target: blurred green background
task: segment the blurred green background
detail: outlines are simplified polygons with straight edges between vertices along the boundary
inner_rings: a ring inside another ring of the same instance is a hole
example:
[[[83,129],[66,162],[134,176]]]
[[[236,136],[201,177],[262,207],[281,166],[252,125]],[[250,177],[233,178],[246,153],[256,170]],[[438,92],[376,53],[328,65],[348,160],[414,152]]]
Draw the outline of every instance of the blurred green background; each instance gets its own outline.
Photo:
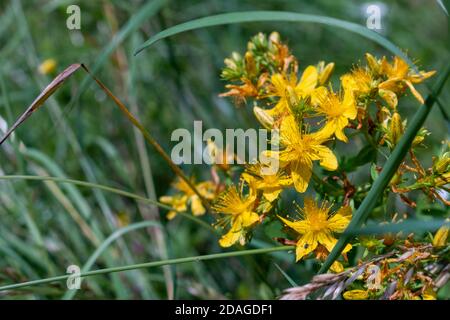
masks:
[[[205,128],[248,128],[257,126],[250,107],[236,109],[231,100],[217,97],[225,88],[219,77],[224,59],[233,51],[244,52],[248,39],[259,32],[278,31],[300,61],[300,69],[322,60],[336,62],[334,80],[364,58],[366,51],[379,56],[388,54],[385,50],[357,35],[338,29],[307,23],[250,23],[216,27],[181,34],[163,41],[135,56],[133,51],[152,35],[170,26],[196,18],[219,13],[249,10],[279,10],[325,15],[365,25],[367,1],[322,1],[257,0],[197,1],[191,0],[143,1],[3,0],[0,4],[0,128],[11,125],[55,75],[41,75],[37,68],[45,59],[56,59],[58,73],[72,63],[81,62],[98,71],[99,78],[130,107],[165,150],[171,150],[170,133],[180,126],[192,130],[193,120],[202,120]],[[224,251],[218,247],[216,235],[182,216],[167,224],[164,211],[138,203],[118,195],[72,185],[17,180],[0,182],[0,285],[64,274],[69,264],[83,265],[103,240],[120,227],[144,220],[161,220],[163,227],[136,230],[120,238],[96,260],[93,269],[178,257],[192,256]],[[168,167],[133,128],[116,107],[96,85],[86,85],[87,75],[81,72],[70,79],[0,150],[0,175],[50,175],[94,182],[154,198],[168,193],[174,176]],[[83,289],[76,293],[76,298],[146,298],[155,299],[178,298],[245,298],[265,299],[274,298],[290,285],[280,268],[299,283],[307,282],[315,271],[314,261],[294,265],[292,253],[279,253],[271,255],[246,257],[143,270],[90,278],[83,281]],[[406,52],[422,69],[439,71],[448,60],[448,17],[437,1],[426,0],[376,1],[383,9],[381,33]],[[428,165],[441,146],[441,141],[448,137],[448,124],[436,105],[425,125],[432,133],[421,156]],[[62,298],[67,287],[63,283],[30,288],[12,293],[0,293],[0,298]],[[68,30],[66,7],[76,3],[81,9],[81,30]],[[259,230],[249,247],[265,247],[274,245],[266,230]],[[409,97],[400,104],[401,114],[410,115],[419,107],[416,101]],[[190,175],[208,178],[208,168],[199,165],[182,168]],[[441,96],[441,101],[448,102],[450,97],[448,83]],[[369,171],[363,167],[357,174],[367,176]],[[422,84],[419,89],[425,96],[429,90]]]

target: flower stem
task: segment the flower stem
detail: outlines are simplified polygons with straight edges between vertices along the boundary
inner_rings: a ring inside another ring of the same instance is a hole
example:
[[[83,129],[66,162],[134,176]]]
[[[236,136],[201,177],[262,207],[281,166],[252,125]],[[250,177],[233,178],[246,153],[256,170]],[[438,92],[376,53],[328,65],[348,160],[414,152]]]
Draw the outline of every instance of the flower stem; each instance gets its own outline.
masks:
[[[86,66],[82,64],[82,68],[90,75],[92,76],[95,81],[101,88],[115,103],[127,118],[141,133],[144,137],[147,142],[150,143],[165,161],[176,175],[182,179],[189,186],[192,191],[196,193],[201,200],[204,206],[209,209],[210,207],[209,203],[200,193],[190,180],[183,172],[172,160],[164,150],[139,121],[126,107],[100,80],[92,74]]]

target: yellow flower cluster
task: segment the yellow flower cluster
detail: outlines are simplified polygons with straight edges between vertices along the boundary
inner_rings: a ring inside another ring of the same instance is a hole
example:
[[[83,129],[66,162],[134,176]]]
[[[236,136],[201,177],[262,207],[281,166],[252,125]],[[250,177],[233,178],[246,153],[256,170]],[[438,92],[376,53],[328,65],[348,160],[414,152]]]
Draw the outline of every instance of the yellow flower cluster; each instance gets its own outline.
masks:
[[[240,175],[238,186],[229,183],[234,171],[228,166],[212,166],[213,182],[205,182],[196,185],[200,194],[213,201],[212,211],[220,216],[217,225],[228,230],[219,240],[220,246],[229,247],[236,243],[245,244],[250,238],[252,229],[269,215],[278,219],[299,237],[295,240],[297,261],[315,252],[317,258],[324,259],[337,242],[335,235],[344,231],[352,218],[352,210],[347,201],[334,214],[330,213],[332,206],[325,201],[320,205],[310,197],[304,197],[304,206],[297,211],[301,217],[297,220],[286,219],[285,214],[275,209],[277,200],[285,189],[293,187],[298,193],[306,193],[312,177],[317,178],[313,172],[315,162],[327,171],[337,171],[339,162],[329,143],[336,139],[347,144],[349,129],[357,130],[364,128],[370,136],[370,130],[379,130],[385,135],[381,142],[394,147],[403,133],[404,124],[396,110],[399,98],[407,89],[423,104],[423,98],[414,86],[432,76],[435,72],[418,72],[397,56],[390,63],[386,57],[378,59],[366,53],[366,66],[357,66],[339,78],[339,90],[334,90],[330,81],[336,64],[322,61],[315,65],[309,65],[299,74],[299,64],[286,45],[281,42],[278,33],[272,33],[269,37],[259,34],[250,41],[244,56],[235,53],[225,60],[225,68],[222,73],[222,79],[231,82],[225,86],[229,90],[220,96],[234,97],[239,107],[250,98],[254,100],[253,114],[264,128],[277,130],[280,136],[278,140],[271,143],[279,148],[262,152],[261,157],[279,163],[279,168],[271,171],[264,162],[246,166]],[[161,201],[170,205],[175,209],[169,213],[169,218],[173,218],[177,212],[186,210],[189,202],[194,215],[204,214],[205,210],[198,196],[186,185],[177,182],[176,188],[182,193],[169,197],[162,197]],[[378,123],[374,125],[368,110],[369,103],[376,105]],[[346,197],[354,193],[346,179],[344,192]],[[342,264],[336,262],[331,268],[337,272],[343,271]],[[348,293],[346,299],[362,298],[361,294]],[[220,180],[218,170],[225,174],[225,182]],[[343,251],[344,256],[353,247],[349,244]],[[215,149],[219,155],[225,153]],[[227,151],[227,157],[234,156]]]

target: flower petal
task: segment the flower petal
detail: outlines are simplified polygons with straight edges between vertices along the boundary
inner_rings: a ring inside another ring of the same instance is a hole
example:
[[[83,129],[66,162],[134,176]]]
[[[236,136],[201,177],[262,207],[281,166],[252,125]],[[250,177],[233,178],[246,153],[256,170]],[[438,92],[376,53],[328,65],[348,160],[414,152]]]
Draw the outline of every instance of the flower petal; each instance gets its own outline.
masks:
[[[277,199],[282,190],[283,189],[275,187],[273,188],[265,188],[263,191],[263,196],[270,202],[272,202]]]
[[[324,246],[325,246],[330,253],[337,242],[337,239],[336,239],[327,232],[320,232],[318,235],[318,242]]]
[[[202,204],[202,202],[198,196],[199,195],[195,195],[191,197],[191,210],[193,214],[193,215],[197,216],[202,215],[204,214],[206,210]]]
[[[320,161],[320,165],[327,170],[332,171],[336,170],[338,168],[338,164],[337,159],[332,150],[325,146],[320,145],[316,147],[316,149],[321,160]]]
[[[308,223],[304,220],[295,221],[291,221],[280,216],[278,216],[279,219],[290,228],[294,230],[298,233],[300,234],[304,234],[310,229]]]
[[[310,94],[315,88],[317,84],[318,78],[318,73],[316,67],[312,66],[308,66],[304,71],[301,78],[299,83],[298,84],[295,88],[298,94],[303,96],[306,95]]]
[[[404,82],[409,88],[411,92],[418,101],[422,104],[424,104],[424,100],[420,93],[418,92],[410,81],[404,81]]]
[[[167,219],[170,220],[174,219],[176,217],[177,213],[177,211],[171,210],[173,211],[169,211],[166,216]]]
[[[243,229],[242,226],[242,221],[239,216],[233,221],[233,223],[231,229],[224,235],[223,235],[219,241],[219,245],[223,247],[229,247],[236,243],[240,238],[242,234]]]
[[[318,234],[318,242],[325,246],[329,252],[331,252],[337,242],[337,239],[333,237],[330,233],[324,232],[322,232]],[[349,244],[348,243],[342,252],[343,253],[345,253],[351,250],[352,246]]]
[[[344,271],[343,265],[338,261],[334,261],[332,265],[330,266],[330,270],[335,273],[340,273]]]
[[[348,206],[341,208],[337,213],[328,219],[328,227],[331,231],[340,233],[344,231],[350,222],[351,218],[351,208]]]
[[[296,245],[296,261],[298,261],[310,253],[315,250],[318,244],[316,236],[313,232],[308,232],[299,239]]]
[[[305,192],[308,186],[312,173],[312,164],[311,162],[307,163],[300,161],[294,161],[292,162],[291,163],[291,174],[294,185],[296,190],[301,193]]]
[[[245,228],[250,226],[259,221],[259,216],[258,214],[254,212],[247,211],[243,213],[240,216],[242,223],[242,227],[244,227]]]

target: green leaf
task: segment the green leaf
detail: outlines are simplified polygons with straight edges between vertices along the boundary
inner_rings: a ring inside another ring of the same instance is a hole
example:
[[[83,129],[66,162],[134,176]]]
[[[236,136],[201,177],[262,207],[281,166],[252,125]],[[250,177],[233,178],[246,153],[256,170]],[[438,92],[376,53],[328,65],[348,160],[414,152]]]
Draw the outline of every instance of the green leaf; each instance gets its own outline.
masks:
[[[345,172],[350,172],[355,170],[359,167],[371,162],[375,160],[377,154],[376,149],[374,149],[372,145],[367,145],[361,149],[358,153],[358,154],[354,156],[347,159],[344,159],[343,163],[340,165],[340,169]]]
[[[271,239],[278,237],[283,237],[286,235],[282,232],[283,226],[280,221],[276,220],[275,220],[268,223],[264,226],[264,233]]]

